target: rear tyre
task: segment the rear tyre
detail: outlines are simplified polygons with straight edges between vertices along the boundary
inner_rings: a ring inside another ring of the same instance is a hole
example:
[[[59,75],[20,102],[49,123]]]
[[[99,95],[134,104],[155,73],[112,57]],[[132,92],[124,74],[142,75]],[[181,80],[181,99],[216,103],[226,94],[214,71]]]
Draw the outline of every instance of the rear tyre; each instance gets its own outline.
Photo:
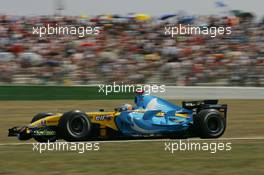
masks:
[[[86,114],[79,111],[71,111],[66,113],[60,118],[58,126],[58,136],[63,139],[67,141],[83,141],[88,140],[91,134],[91,131],[92,127],[90,119]]]
[[[36,141],[41,142],[55,142],[57,140],[57,136],[51,135],[53,136],[39,135],[33,134],[33,137]],[[42,119],[46,117],[54,115],[55,114],[49,113],[40,113],[36,115],[35,115],[31,121],[31,123],[33,123],[38,120]],[[42,130],[50,131],[54,131],[54,130],[48,127],[44,127],[43,130],[41,129],[35,131],[44,131]]]
[[[215,109],[203,109],[205,110],[201,110],[196,117],[195,116],[194,123],[195,127],[198,132],[200,137],[203,138],[217,138],[221,136],[224,132],[226,127],[226,119],[223,117],[221,115],[219,111]]]

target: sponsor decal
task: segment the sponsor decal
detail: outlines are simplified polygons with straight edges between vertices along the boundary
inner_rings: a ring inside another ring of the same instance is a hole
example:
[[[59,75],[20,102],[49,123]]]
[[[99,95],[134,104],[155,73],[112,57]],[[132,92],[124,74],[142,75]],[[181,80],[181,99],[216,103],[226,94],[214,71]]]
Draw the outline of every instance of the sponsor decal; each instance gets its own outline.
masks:
[[[110,120],[111,120],[111,116],[96,116],[95,120],[99,121]]]

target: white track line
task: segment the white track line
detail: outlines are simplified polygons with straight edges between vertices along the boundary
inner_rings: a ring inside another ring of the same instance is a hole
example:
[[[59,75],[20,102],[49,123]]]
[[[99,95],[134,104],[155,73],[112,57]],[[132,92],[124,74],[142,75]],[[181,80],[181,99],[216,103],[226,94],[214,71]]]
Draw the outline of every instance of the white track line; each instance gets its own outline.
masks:
[[[89,142],[107,143],[129,143],[146,142],[169,142],[178,141],[181,139],[140,139],[142,140],[138,139],[140,140],[118,140],[100,141],[91,141]],[[264,137],[236,137],[232,138],[226,138],[208,139],[193,138],[189,139],[182,139],[182,141],[217,141],[221,141],[244,140],[264,140]],[[31,145],[34,143],[26,142],[17,142],[13,143],[0,143],[0,146],[10,146],[27,145]],[[79,142],[73,142],[76,143],[81,143]],[[38,142],[33,142],[36,143]]]
[[[24,145],[31,145],[32,143],[25,142],[27,143],[23,142],[21,143],[0,143],[0,146],[11,146]]]

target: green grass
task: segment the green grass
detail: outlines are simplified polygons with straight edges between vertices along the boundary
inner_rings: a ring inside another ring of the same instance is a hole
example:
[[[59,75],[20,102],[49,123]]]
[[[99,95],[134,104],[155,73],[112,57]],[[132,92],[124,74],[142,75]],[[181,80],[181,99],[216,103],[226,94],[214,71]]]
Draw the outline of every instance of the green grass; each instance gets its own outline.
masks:
[[[12,146],[2,146],[0,154],[1,158],[0,163],[1,167],[0,174],[56,174],[95,174],[99,175],[116,174],[154,174],[184,174],[189,175],[196,174],[207,175],[215,174],[224,175],[228,174],[251,175],[260,175],[264,173],[264,162],[263,147],[264,141],[249,141],[232,141],[232,150],[228,152],[218,152],[214,154],[208,152],[198,151],[182,152],[178,151],[173,154],[164,151],[164,142],[128,143],[101,143],[99,152],[93,151],[82,154],[74,152],[45,152],[41,154],[37,152],[32,152],[32,145]]]
[[[72,152],[45,152],[41,154],[32,151],[32,145],[0,145],[0,174],[25,174],[29,175],[38,174],[45,174],[58,175],[65,174],[74,175],[89,174],[94,175],[121,174],[137,174],[150,175],[154,174],[167,175],[175,174],[188,175],[209,175],[213,174],[218,175],[236,174],[243,175],[260,175],[264,174],[264,154],[263,152],[264,140],[224,140],[223,143],[232,142],[232,150],[227,152],[223,151],[213,154],[207,151],[177,151],[172,154],[164,150],[164,142],[110,143],[100,143],[100,151],[88,151],[83,154]],[[0,102],[0,143],[9,143],[20,142],[13,138],[7,138],[7,128],[17,125],[27,124],[35,113],[44,111],[53,112],[60,112],[75,109],[79,109],[87,111],[94,110],[103,107],[107,110],[111,110],[116,106],[129,101],[126,100],[104,101],[97,100],[87,101],[4,101]],[[263,114],[264,106],[264,100],[221,100],[220,103],[226,103],[229,105],[228,114],[228,124],[226,132],[222,137],[264,137],[264,118]],[[216,141],[212,140],[202,140],[210,143]],[[179,101],[173,101],[179,103]]]

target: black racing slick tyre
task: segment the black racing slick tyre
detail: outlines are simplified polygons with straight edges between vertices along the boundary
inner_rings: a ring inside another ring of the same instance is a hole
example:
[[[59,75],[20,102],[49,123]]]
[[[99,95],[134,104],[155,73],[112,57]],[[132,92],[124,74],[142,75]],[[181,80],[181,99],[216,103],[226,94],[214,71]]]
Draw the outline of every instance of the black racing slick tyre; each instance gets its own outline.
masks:
[[[55,142],[57,140],[57,136],[52,135],[52,136],[43,135],[39,135],[33,134],[33,137],[36,141],[41,142]],[[31,123],[35,122],[36,121],[44,118],[50,116],[55,115],[52,113],[40,113],[36,115],[32,118]],[[48,128],[50,127],[46,127],[42,129],[47,130],[54,130],[50,128]],[[40,129],[40,131],[44,131],[42,130]]]
[[[226,126],[226,119],[222,116],[221,115],[219,111],[215,109],[203,109],[205,110],[201,110],[195,118],[194,123],[195,127],[197,130],[201,138],[216,138],[220,137],[224,133]]]
[[[91,135],[91,129],[92,127],[90,119],[85,113],[78,111],[71,111],[66,113],[60,118],[58,126],[58,135],[60,138],[70,142],[75,141],[83,141],[88,140],[90,135]]]

